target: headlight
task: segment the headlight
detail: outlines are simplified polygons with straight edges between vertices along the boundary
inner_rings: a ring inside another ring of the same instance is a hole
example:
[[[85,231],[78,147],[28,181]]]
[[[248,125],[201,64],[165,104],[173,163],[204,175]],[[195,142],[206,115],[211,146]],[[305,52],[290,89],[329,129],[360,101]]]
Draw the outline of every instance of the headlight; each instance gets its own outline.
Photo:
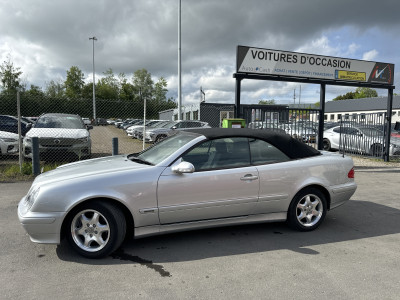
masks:
[[[86,138],[81,138],[77,139],[78,141],[83,142],[87,142],[89,139],[89,137],[84,137]]]
[[[6,138],[0,138],[0,141],[7,142],[17,142],[17,140],[16,139]]]
[[[25,207],[26,211],[30,210],[30,209],[36,200],[39,193],[40,187],[37,187],[28,192],[28,194],[25,199]]]

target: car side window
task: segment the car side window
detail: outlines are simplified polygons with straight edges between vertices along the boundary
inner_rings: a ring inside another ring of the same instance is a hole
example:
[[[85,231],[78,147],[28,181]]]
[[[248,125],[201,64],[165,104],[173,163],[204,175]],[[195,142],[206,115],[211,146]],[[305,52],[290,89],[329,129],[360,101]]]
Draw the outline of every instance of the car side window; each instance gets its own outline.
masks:
[[[333,131],[336,133],[340,133],[340,127],[336,127],[338,128],[334,128]]]
[[[251,165],[257,165],[277,162],[281,162],[290,160],[290,158],[281,151],[269,143],[262,140],[256,139],[249,139],[251,156]]]
[[[182,157],[183,160],[191,163],[195,166],[195,171],[200,171],[245,167],[250,165],[250,154],[248,140],[247,138],[224,138],[222,139],[217,139],[204,142],[194,148]]]

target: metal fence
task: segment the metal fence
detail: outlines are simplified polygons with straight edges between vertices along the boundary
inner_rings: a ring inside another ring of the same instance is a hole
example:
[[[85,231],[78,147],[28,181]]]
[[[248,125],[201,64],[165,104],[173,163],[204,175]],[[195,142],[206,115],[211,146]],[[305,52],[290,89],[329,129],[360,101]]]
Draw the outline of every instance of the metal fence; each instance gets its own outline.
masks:
[[[389,147],[389,156],[393,159],[400,157],[400,145],[399,140],[400,134],[394,131],[394,123],[392,126],[390,134],[391,141],[389,145],[386,144],[386,140],[387,122],[386,113],[382,112],[380,113],[359,114],[347,115],[340,120],[340,129],[331,130],[331,139],[335,138],[339,140],[339,152],[346,154],[350,154],[356,156],[372,157],[376,158],[383,159],[385,150],[387,146]]]
[[[318,132],[319,116],[320,110],[316,109],[297,109],[289,108],[289,106],[283,105],[273,105],[269,106],[261,105],[241,105],[241,113],[246,121],[247,128],[271,130],[291,135],[294,138],[316,148],[317,142]]]

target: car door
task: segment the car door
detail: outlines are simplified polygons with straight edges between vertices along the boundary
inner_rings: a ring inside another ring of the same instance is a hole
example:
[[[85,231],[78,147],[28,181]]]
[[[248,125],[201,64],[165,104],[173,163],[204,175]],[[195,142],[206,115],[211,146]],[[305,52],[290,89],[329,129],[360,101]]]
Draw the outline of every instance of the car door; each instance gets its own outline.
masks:
[[[256,214],[263,214],[281,212],[287,211],[296,182],[303,172],[303,169],[295,167],[296,161],[290,161],[290,158],[277,148],[265,141],[257,139],[249,139],[251,155],[251,164],[255,166],[259,172],[260,188],[258,202],[253,213]]]
[[[180,158],[176,163],[182,160],[192,163],[196,169],[194,173],[177,174],[172,172],[170,167],[163,172],[158,181],[158,196],[159,216],[161,224],[165,224],[231,217],[248,215],[252,213],[258,198],[259,184],[257,168],[250,165],[250,152],[247,138],[225,138],[202,142]]]

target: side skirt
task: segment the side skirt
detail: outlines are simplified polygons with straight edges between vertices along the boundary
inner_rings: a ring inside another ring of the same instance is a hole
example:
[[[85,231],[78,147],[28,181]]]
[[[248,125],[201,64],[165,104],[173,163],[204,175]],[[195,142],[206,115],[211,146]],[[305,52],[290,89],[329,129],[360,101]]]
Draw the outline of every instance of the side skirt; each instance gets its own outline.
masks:
[[[193,230],[227,226],[232,226],[244,224],[251,224],[258,223],[273,222],[286,221],[287,216],[287,212],[281,212],[275,213],[253,215],[240,217],[226,218],[220,219],[206,220],[191,222],[177,223],[165,225],[157,225],[141,227],[135,228],[135,233],[134,238],[137,239],[155,235],[186,231]]]

